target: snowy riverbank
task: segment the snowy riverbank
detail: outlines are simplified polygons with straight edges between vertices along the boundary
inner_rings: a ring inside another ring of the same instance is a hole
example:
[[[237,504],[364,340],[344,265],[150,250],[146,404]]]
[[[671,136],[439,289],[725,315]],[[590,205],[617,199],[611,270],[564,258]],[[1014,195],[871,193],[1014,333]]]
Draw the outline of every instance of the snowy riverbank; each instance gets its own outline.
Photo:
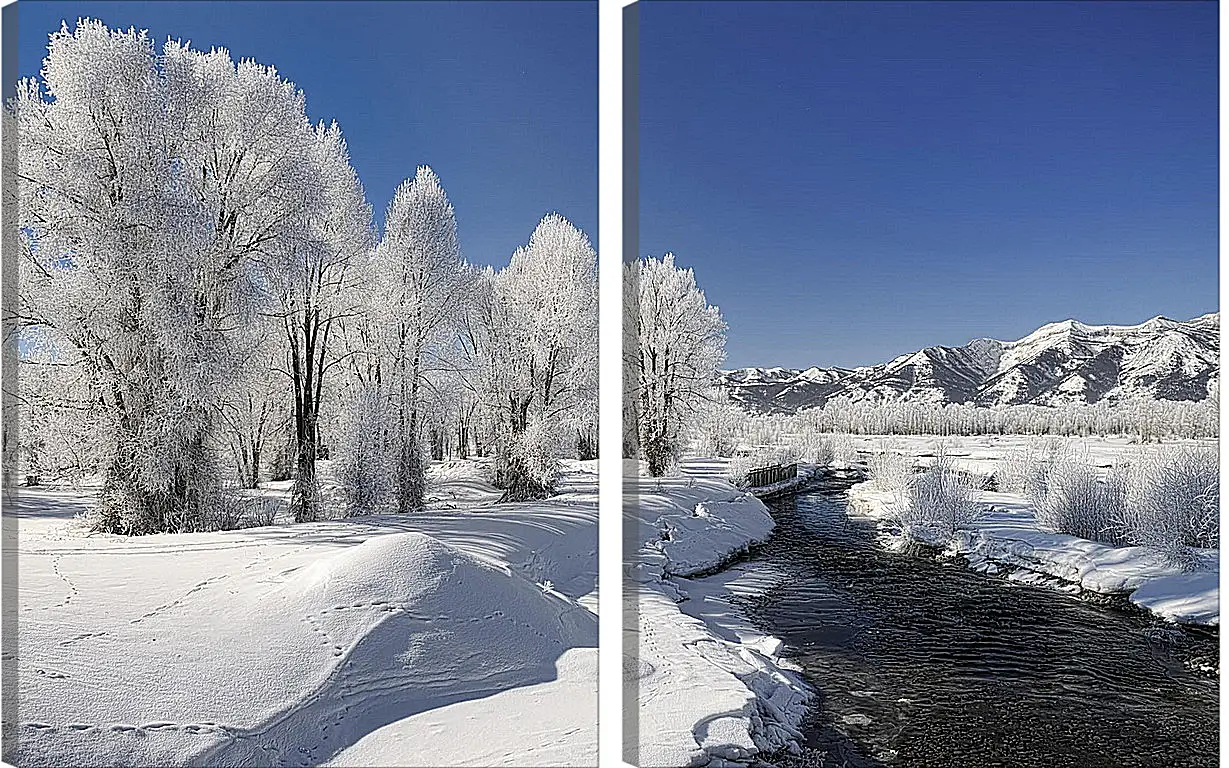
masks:
[[[685,461],[681,476],[664,478],[638,477],[625,498],[625,511],[641,545],[628,574],[639,585],[638,628],[625,639],[625,669],[638,691],[638,764],[653,766],[719,766],[751,763],[774,751],[797,751],[801,737],[798,728],[811,695],[803,681],[777,656],[780,642],[756,632],[729,602],[731,594],[754,592],[757,587],[737,568],[706,577],[769,535],[775,523],[762,501],[733,487],[724,477],[725,463],[715,460]]]
[[[980,502],[984,511],[970,524],[948,539],[923,541],[953,556],[963,557],[972,568],[989,573],[1005,571],[1012,580],[1051,584],[1072,591],[1125,596],[1133,603],[1169,621],[1184,624],[1215,626],[1219,624],[1219,551],[1202,550],[1200,568],[1189,573],[1165,561],[1157,551],[1145,547],[1131,546],[1119,547],[1040,529],[1026,499],[1016,494],[982,492]],[[863,482],[851,488],[848,495],[851,512],[884,519],[892,518],[892,507],[898,503],[894,494]]]
[[[596,765],[596,462],[569,462],[560,495],[538,502],[500,505],[472,462],[434,467],[433,508],[419,515],[370,517],[215,533],[122,537],[86,534],[72,517],[89,499],[70,491],[22,489],[19,501],[19,755],[21,765],[132,764],[370,765],[376,762],[400,765]],[[522,708],[542,713],[510,729],[508,713]]]

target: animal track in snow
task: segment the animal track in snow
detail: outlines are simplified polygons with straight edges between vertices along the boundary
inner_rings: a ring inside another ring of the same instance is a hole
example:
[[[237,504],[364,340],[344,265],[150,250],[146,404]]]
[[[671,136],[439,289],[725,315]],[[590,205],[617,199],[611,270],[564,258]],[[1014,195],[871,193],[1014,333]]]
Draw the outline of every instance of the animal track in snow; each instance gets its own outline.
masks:
[[[44,610],[56,609],[66,607],[79,592],[74,583],[64,575],[60,567],[60,563],[65,554],[52,555],[51,567],[55,575],[61,579],[69,589],[69,594],[60,602],[52,606],[45,606]]]
[[[181,724],[165,721],[155,721],[139,726],[127,723],[117,723],[101,725],[75,722],[64,724],[64,730],[70,732],[84,732],[102,729],[118,734],[143,735],[148,732],[163,732],[174,731],[194,735],[204,735],[221,734],[232,738],[236,738],[230,729],[211,721]],[[23,727],[39,732],[48,732],[60,730],[57,726],[40,722],[24,722]]]
[[[154,617],[183,603],[183,601],[193,594],[202,590],[214,583],[223,579],[227,578],[227,574],[222,574],[210,578],[197,584],[181,596],[170,602],[159,606],[139,617],[130,621],[130,623],[135,624],[139,623],[146,619]]]

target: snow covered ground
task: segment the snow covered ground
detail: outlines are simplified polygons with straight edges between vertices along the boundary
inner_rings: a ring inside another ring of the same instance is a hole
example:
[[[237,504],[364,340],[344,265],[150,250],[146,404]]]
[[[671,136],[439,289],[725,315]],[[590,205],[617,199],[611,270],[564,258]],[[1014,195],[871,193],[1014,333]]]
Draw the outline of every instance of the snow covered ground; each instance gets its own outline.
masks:
[[[684,461],[681,476],[662,478],[635,477],[625,497],[625,514],[636,532],[637,552],[630,552],[629,576],[639,585],[637,629],[627,631],[625,669],[632,702],[638,702],[638,729],[632,735],[636,763],[645,766],[716,766],[754,763],[757,758],[779,750],[796,751],[801,737],[797,729],[811,694],[800,678],[776,656],[781,643],[754,631],[730,602],[730,595],[756,591],[756,585],[737,568],[705,577],[769,534],[775,523],[762,501],[738,490],[724,478],[726,463],[715,460]]]
[[[69,490],[22,489],[16,507],[19,518],[19,753],[21,765],[568,765],[596,765],[597,521],[596,462],[570,462],[561,494],[541,502],[501,504],[473,462],[436,466],[431,509],[421,515],[368,517],[225,532],[128,538],[87,534],[72,518],[90,499]]]
[[[992,573],[1008,570],[1011,579],[1049,584],[1072,591],[1084,590],[1098,594],[1128,596],[1131,602],[1167,620],[1182,624],[1219,625],[1219,550],[1202,550],[1200,567],[1188,573],[1165,561],[1157,551],[1144,547],[1119,547],[1040,529],[1026,499],[1018,494],[983,492],[979,501],[984,510],[974,522],[948,540],[926,542],[946,548],[947,553],[965,558],[973,568]],[[957,438],[948,443],[957,468],[987,477],[992,475],[1004,453],[1040,444],[1042,439],[1016,436]],[[1096,438],[1068,439],[1070,448],[1096,466],[1107,467],[1144,448],[1123,439]],[[865,483],[853,487],[849,494],[851,511],[881,518],[890,518],[892,507],[899,503],[895,496]],[[935,438],[895,438],[861,439],[860,449],[893,451],[917,457],[919,466],[926,464],[933,451]]]

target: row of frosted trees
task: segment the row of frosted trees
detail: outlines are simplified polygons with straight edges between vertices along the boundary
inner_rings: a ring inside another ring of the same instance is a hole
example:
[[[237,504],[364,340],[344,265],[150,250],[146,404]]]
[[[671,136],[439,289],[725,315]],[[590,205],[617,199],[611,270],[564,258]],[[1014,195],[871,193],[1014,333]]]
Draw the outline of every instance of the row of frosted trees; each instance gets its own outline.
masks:
[[[1022,405],[986,407],[963,404],[896,403],[875,403],[836,398],[822,406],[790,414],[749,415],[731,403],[714,407],[706,417],[700,436],[709,444],[728,444],[733,440],[756,444],[777,442],[784,435],[824,433],[870,435],[926,435],[949,436],[993,435],[1126,436],[1145,442],[1167,438],[1215,438],[1219,432],[1219,402],[1215,392],[1202,401],[1135,401],[1057,406]]]
[[[423,506],[427,457],[492,455],[496,482],[515,500],[549,493],[559,455],[592,455],[596,420],[596,259],[587,237],[558,214],[547,215],[502,270],[475,268],[461,255],[453,209],[435,173],[424,167],[398,188],[379,234],[338,126],[309,122],[302,93],[270,67],[232,59],[224,49],[200,53],[172,40],[158,50],[143,31],[111,31],[99,22],[85,21],[52,35],[41,77],[23,81],[5,116],[17,126],[17,152],[6,152],[18,179],[20,270],[18,307],[6,307],[7,333],[15,335],[19,353],[20,442],[25,473],[103,475],[96,527],[121,534],[208,528],[212,508],[230,487],[254,487],[261,478],[292,479],[291,508],[298,522],[322,515],[317,459],[331,458],[351,512],[412,511]]]

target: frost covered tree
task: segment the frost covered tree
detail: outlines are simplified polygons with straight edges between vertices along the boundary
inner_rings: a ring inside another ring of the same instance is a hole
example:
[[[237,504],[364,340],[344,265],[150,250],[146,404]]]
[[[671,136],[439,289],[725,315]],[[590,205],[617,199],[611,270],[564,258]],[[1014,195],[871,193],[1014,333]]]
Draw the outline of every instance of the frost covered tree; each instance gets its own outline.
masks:
[[[268,449],[289,426],[288,382],[282,371],[286,353],[284,339],[277,333],[261,325],[252,327],[254,335],[247,345],[240,365],[214,404],[220,441],[233,460],[238,487],[252,489],[257,488],[264,462],[269,458]]]
[[[480,307],[484,337],[475,343],[481,354],[487,405],[497,420],[495,481],[510,501],[540,497],[550,492],[557,469],[557,458],[575,438],[576,432],[593,422],[597,395],[597,290],[596,255],[586,235],[558,213],[544,216],[526,244],[515,251],[507,267],[482,279],[489,288]]]
[[[97,21],[81,21],[71,33],[66,26],[51,36],[41,79],[24,80],[11,107],[19,125],[20,225],[24,241],[20,322],[47,332],[64,360],[77,356],[90,371],[104,414],[98,427],[108,435],[106,479],[97,526],[104,530],[131,533],[197,528],[217,483],[216,465],[206,445],[213,418],[208,406],[237,364],[230,341],[234,330],[254,317],[262,298],[262,282],[254,265],[266,245],[284,232],[302,179],[290,139],[302,121],[302,98],[271,70],[248,62],[235,66],[224,50],[202,55],[170,41],[159,56],[143,31],[113,32]]]
[[[273,314],[281,321],[288,348],[287,372],[291,381],[296,463],[290,508],[296,522],[317,520],[320,515],[315,463],[320,451],[320,423],[326,380],[355,354],[344,343],[343,325],[364,315],[365,254],[372,246],[371,208],[366,201],[360,181],[349,162],[347,148],[337,124],[317,126],[312,133],[313,186],[310,191],[312,206],[304,212],[300,234],[284,241],[272,257],[274,267],[269,273],[280,303]]]
[[[5,153],[17,186],[20,293],[4,309],[21,353],[20,418],[26,434],[19,455],[25,469],[71,478],[99,472],[105,479],[95,527],[125,534],[196,530],[236,519],[234,486],[255,487],[266,463],[274,479],[293,479],[290,507],[297,522],[322,515],[315,466],[329,448],[341,448],[335,467],[353,513],[423,506],[426,446],[434,456],[499,453],[498,477],[514,499],[546,492],[560,451],[588,448],[596,422],[596,264],[586,236],[557,214],[546,217],[504,270],[474,271],[460,258],[454,212],[434,172],[425,167],[401,186],[389,208],[384,236],[377,246],[368,205],[338,126],[309,122],[302,93],[270,67],[232,59],[224,48],[202,53],[174,40],[156,49],[144,31],[112,31],[94,20],[53,33],[40,77],[22,81],[5,117],[17,126],[18,151]]]
[[[336,438],[339,455],[335,461],[337,479],[345,498],[347,516],[352,516],[383,513],[395,509],[396,498],[395,477],[397,454],[394,402],[381,379],[374,377],[354,380],[345,387]]]
[[[106,478],[96,526],[109,532],[138,533],[201,528],[222,480],[216,448],[232,428],[234,384],[249,362],[249,330],[276,317],[286,322],[290,381],[303,385],[294,407],[300,434],[314,417],[328,334],[337,312],[314,298],[331,292],[333,269],[317,267],[344,259],[350,249],[367,247],[361,222],[364,204],[336,128],[313,128],[305,116],[303,95],[273,69],[248,61],[234,63],[224,49],[203,53],[171,40],[158,52],[143,31],[114,32],[94,20],[52,34],[41,77],[24,81],[10,108],[19,128],[18,179],[22,249],[19,324],[54,348],[57,360],[84,369]],[[274,392],[248,404],[256,419]],[[303,478],[309,485],[315,473],[308,466]],[[253,471],[250,455],[240,475]],[[299,434],[300,449],[312,438]]]
[[[709,305],[696,283],[693,271],[676,267],[672,253],[661,259],[647,258],[625,266],[625,312],[635,328],[634,343],[626,344],[624,366],[630,370],[632,388],[628,395],[634,402],[639,455],[646,461],[651,476],[661,476],[677,461],[684,436],[710,401],[718,367],[724,358],[725,325],[717,308]]]
[[[426,166],[419,168],[415,177],[400,184],[387,210],[384,235],[376,251],[376,269],[380,290],[378,296],[384,323],[384,345],[396,400],[398,419],[396,474],[397,508],[400,512],[418,511],[422,507],[425,493],[424,418],[424,390],[432,384],[430,376],[445,367],[444,360],[456,337],[458,319],[469,291],[471,271],[461,257],[454,211],[436,174]]]

